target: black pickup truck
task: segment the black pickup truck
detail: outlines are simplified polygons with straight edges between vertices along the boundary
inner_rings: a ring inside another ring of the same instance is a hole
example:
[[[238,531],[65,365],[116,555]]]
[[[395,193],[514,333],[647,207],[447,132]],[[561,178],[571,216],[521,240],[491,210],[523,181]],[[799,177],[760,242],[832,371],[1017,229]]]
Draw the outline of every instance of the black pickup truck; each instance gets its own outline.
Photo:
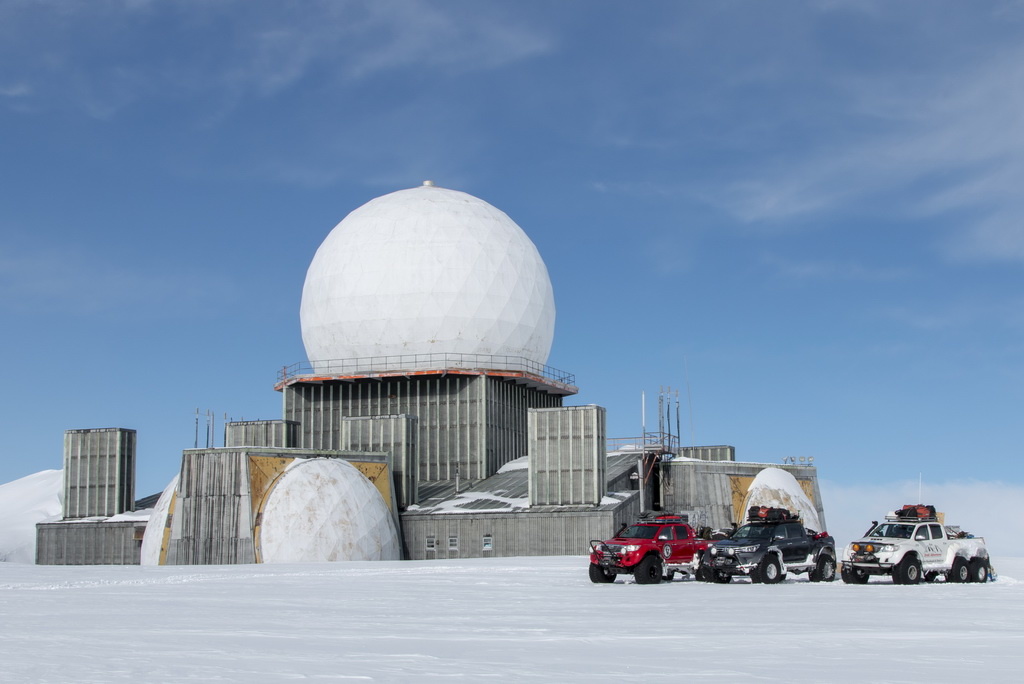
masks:
[[[770,584],[782,581],[787,573],[798,574],[807,572],[811,582],[832,581],[836,578],[836,555],[834,539],[826,533],[806,529],[797,516],[784,509],[759,507],[751,507],[748,512],[748,521],[737,529],[728,539],[715,542],[703,557],[697,578],[710,582],[727,583],[736,575],[747,575],[752,582]]]

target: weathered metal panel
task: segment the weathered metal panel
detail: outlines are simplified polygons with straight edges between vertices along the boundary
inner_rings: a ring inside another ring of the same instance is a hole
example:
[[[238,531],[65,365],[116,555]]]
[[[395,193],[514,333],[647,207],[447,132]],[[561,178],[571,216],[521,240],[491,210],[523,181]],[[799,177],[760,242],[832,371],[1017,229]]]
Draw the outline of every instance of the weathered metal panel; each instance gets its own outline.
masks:
[[[379,452],[387,453],[399,507],[404,508],[418,501],[418,485],[416,459],[418,419],[411,415],[382,415],[343,418],[339,420],[338,448],[344,450]]]
[[[167,564],[219,564],[252,563],[256,560],[252,537],[251,503],[247,462],[248,451],[241,449],[211,449],[207,450],[186,450],[183,455],[179,487],[179,497],[167,555]]]
[[[64,469],[64,519],[70,519],[114,515],[131,510],[134,502],[134,478],[136,450],[136,431],[120,428],[65,430],[63,463]]]
[[[415,446],[416,482],[425,483],[460,478],[465,481],[477,481],[491,475],[506,463],[527,453],[527,408],[561,406],[562,397],[516,383],[512,380],[492,377],[442,374],[436,376],[400,378],[375,378],[293,384],[283,389],[284,419],[301,423],[298,440],[299,448],[326,449],[343,449],[342,425],[345,418],[405,414],[417,417]]]
[[[689,446],[681,447],[678,451],[678,455],[682,457],[708,461],[735,461],[735,446],[719,445],[717,446]]]
[[[260,420],[258,421],[233,421],[225,424],[224,443],[225,447],[266,447],[289,448],[295,446],[297,441],[299,422],[284,420]]]
[[[606,418],[604,407],[584,406],[529,410],[529,505],[560,505],[599,504],[606,491]]]
[[[410,560],[520,556],[581,555],[589,553],[589,540],[608,538],[623,522],[632,521],[636,514],[635,498],[623,503],[621,508],[567,512],[520,512],[505,514],[476,515],[472,514],[451,514],[403,515],[403,530]],[[433,550],[428,548],[428,538],[434,538]],[[484,548],[485,537],[491,542],[489,548]]]
[[[37,524],[36,563],[42,565],[126,565],[139,564],[141,548],[141,532],[145,526],[145,521],[63,521]]]

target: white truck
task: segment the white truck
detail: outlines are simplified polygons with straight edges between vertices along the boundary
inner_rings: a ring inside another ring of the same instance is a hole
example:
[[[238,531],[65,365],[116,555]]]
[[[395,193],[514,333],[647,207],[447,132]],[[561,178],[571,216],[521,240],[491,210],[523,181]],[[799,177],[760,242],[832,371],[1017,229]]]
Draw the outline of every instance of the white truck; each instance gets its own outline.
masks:
[[[987,582],[990,570],[990,562],[984,539],[974,537],[961,531],[959,527],[942,524],[933,506],[911,505],[893,512],[882,523],[874,522],[865,537],[848,545],[842,558],[841,579],[848,584],[865,584],[871,575],[891,575],[895,584],[916,584],[922,581],[931,582],[942,576],[948,582]]]

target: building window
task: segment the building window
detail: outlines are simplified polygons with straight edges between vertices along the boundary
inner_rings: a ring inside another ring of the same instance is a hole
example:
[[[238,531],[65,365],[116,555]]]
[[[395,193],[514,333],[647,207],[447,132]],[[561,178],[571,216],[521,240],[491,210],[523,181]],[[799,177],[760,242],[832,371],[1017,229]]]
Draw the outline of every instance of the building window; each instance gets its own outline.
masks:
[[[433,536],[426,536],[426,551],[434,551],[436,548],[436,538]]]
[[[493,551],[493,537],[490,535],[484,535],[482,542],[482,547],[483,551]]]
[[[458,551],[458,540],[457,536],[450,536],[448,539],[448,549],[451,551]]]

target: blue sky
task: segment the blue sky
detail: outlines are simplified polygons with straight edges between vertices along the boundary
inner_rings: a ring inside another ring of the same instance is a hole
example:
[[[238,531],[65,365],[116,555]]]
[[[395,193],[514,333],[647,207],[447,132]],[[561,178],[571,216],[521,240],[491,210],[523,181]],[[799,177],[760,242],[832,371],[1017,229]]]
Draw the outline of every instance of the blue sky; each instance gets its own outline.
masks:
[[[611,437],[639,432],[641,391],[652,401],[662,385],[681,390],[684,442],[736,445],[738,459],[778,462],[785,456],[812,456],[831,492],[923,482],[1003,494],[1024,488],[1021,418],[1024,378],[1024,6],[1018,2],[481,2],[6,1],[0,7],[0,349],[6,362],[0,483],[60,465],[64,429],[121,426],[139,430],[139,496],[160,490],[177,470],[181,449],[193,446],[196,408],[239,419],[280,417],[280,396],[272,390],[278,368],[304,359],[297,313],[304,273],[319,243],[348,212],[376,196],[431,180],[480,197],[505,211],[533,238],[550,270],[559,314],[550,365],[576,374],[580,402],[607,406]]]

